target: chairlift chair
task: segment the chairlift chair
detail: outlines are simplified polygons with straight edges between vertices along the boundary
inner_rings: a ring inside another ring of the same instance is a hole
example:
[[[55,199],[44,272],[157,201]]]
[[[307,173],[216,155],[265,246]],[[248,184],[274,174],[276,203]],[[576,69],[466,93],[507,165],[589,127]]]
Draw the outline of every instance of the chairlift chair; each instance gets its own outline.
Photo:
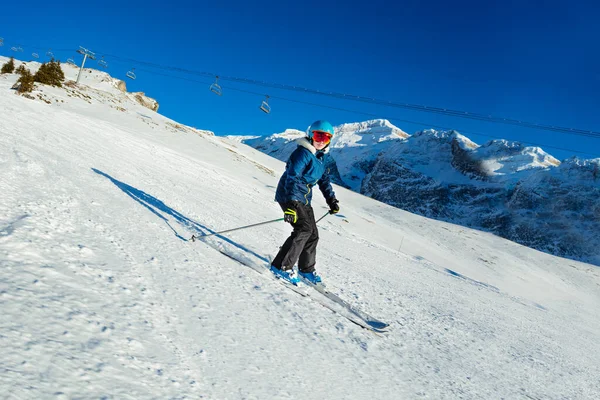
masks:
[[[73,59],[72,58],[68,58],[70,59],[67,59],[67,63],[72,65],[75,66],[76,66],[76,65]]]
[[[267,94],[265,100],[263,100],[261,104],[260,109],[261,110],[267,114],[268,114],[271,112],[271,108],[268,103],[269,96]]]
[[[214,93],[220,96],[222,95],[222,89],[218,83],[219,76],[216,76],[216,79],[214,83],[210,85],[210,90]]]
[[[126,75],[129,78],[133,80],[137,79],[136,78],[136,76],[134,72],[135,68],[132,68],[132,70],[127,72]]]
[[[4,44],[4,40],[1,36],[0,38],[0,46],[3,46]]]
[[[11,50],[15,52],[19,51],[18,50],[17,48],[13,46],[12,48],[11,46]]]
[[[54,59],[54,55],[51,51],[51,48],[46,54],[46,56],[52,59],[53,57]]]
[[[107,62],[105,61],[104,60],[104,56],[102,56],[102,59],[98,61],[98,64],[104,68],[107,68],[108,66]]]
[[[32,56],[37,59],[39,59],[39,55],[36,53],[32,53]]]

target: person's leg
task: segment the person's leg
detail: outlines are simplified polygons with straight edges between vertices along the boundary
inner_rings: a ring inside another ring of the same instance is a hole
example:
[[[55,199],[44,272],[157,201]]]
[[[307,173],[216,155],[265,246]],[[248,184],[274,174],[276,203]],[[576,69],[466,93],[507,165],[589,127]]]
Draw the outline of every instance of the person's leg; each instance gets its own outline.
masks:
[[[284,243],[280,250],[274,259],[272,265],[277,268],[283,270],[291,270],[298,260],[300,255],[304,248],[306,243],[312,237],[312,225],[314,225],[314,217],[311,212],[310,217],[308,210],[313,210],[308,206],[298,203],[296,209],[298,217],[298,222],[294,224],[291,224],[294,229],[290,236]],[[283,205],[279,205],[284,209]]]
[[[309,207],[308,218],[307,218],[310,222],[311,235],[305,243],[304,247],[301,253],[300,252],[298,267],[299,271],[305,273],[310,273],[315,270],[316,258],[316,250],[319,238],[318,234],[318,230],[315,219],[314,214],[312,207]]]

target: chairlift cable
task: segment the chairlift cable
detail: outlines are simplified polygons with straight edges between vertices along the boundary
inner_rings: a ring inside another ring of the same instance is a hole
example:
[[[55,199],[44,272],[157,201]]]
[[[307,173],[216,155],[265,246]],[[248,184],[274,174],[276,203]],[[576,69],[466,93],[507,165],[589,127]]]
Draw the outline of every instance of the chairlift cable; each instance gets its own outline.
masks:
[[[245,78],[226,76],[221,75],[220,78],[228,81],[300,92],[336,98],[363,102],[397,108],[409,109],[414,111],[418,111],[486,122],[505,124],[540,130],[552,131],[561,133],[578,134],[590,137],[600,137],[600,132],[591,130],[563,127],[527,122],[509,118],[499,117],[495,117],[487,115],[445,108],[420,105],[405,103],[399,103],[390,101],[364,97],[352,94],[332,92],[324,92],[319,90],[299,87],[283,84],[273,83]],[[155,68],[180,72],[195,75],[216,77],[213,73],[192,70],[136,60],[110,55],[106,55],[114,58],[126,60]]]
[[[527,122],[514,119],[474,113],[437,107],[433,107],[406,103],[398,103],[387,100],[381,100],[373,98],[367,98],[351,94],[331,92],[324,92],[313,89],[289,85],[255,80],[246,78],[218,76],[222,79],[245,84],[275,88],[348,100],[358,101],[398,108],[402,108],[454,117],[458,117],[486,122],[506,124],[541,130],[551,131],[595,138],[600,138],[600,132],[592,130],[564,127]],[[197,71],[176,67],[163,65],[106,54],[107,57],[119,60],[124,60],[138,64],[160,69],[180,72],[195,75],[217,77],[215,73]],[[345,111],[366,115],[375,115],[367,113],[354,111],[342,108],[326,106],[308,102],[304,102],[281,97],[271,96],[273,98]],[[403,120],[396,118],[387,118],[431,127],[436,127],[435,125]],[[589,153],[556,147],[541,145],[541,146],[585,154]],[[249,93],[258,94],[253,92],[228,87],[228,89]],[[490,136],[468,131],[463,132],[481,136]],[[19,45],[19,48],[13,47],[14,51],[24,51]],[[171,77],[180,79],[193,80],[164,74]],[[57,51],[72,51],[72,49],[58,49]],[[29,46],[24,47],[42,49],[41,47]],[[536,143],[522,142],[537,145]],[[159,74],[153,71],[149,73]]]
[[[339,107],[292,99],[284,97],[269,95],[269,98],[300,104],[323,108],[376,118],[383,118],[381,115]],[[467,134],[494,139],[498,139],[498,137],[469,130],[465,130],[457,128],[453,128],[417,121],[394,117],[387,117],[386,120],[408,123],[421,126],[440,129],[448,131],[453,130]],[[600,155],[592,153],[533,142],[519,140],[520,143],[531,145],[539,147],[565,151],[596,157],[600,157]],[[209,84],[209,82],[196,80],[189,78],[166,74],[149,70],[142,70],[143,72],[156,75],[192,82],[203,84]],[[222,88],[233,91],[255,95],[264,96],[264,94],[234,87],[227,86]]]

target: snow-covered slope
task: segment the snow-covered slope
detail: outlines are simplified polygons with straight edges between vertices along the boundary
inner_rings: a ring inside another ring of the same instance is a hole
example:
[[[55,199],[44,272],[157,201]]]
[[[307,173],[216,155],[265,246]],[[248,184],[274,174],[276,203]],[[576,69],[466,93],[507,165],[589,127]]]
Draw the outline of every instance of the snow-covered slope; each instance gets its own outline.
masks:
[[[0,374],[0,391],[6,399],[88,398],[125,399],[209,398],[214,399],[329,399],[496,398],[593,399],[599,397],[600,274],[597,267],[540,253],[489,234],[411,214],[336,186],[343,213],[321,221],[318,267],[331,289],[357,307],[391,323],[389,334],[377,336],[230,259],[205,243],[185,240],[193,233],[221,230],[281,217],[280,210],[273,201],[274,188],[285,164],[246,146],[180,125],[110,90],[104,93],[86,86],[76,89],[38,88],[32,101],[9,90],[17,76],[0,76]],[[243,254],[260,262],[274,253],[291,229],[282,222],[232,233],[209,241],[228,254]],[[315,195],[316,214],[326,211],[323,199]]]

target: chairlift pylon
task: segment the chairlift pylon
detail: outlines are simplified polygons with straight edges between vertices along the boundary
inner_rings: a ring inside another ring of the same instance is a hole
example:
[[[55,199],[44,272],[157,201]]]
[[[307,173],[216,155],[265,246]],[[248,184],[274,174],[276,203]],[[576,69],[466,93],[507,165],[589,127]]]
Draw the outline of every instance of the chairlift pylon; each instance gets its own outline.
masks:
[[[220,96],[222,95],[222,89],[218,83],[219,76],[216,76],[216,79],[214,83],[210,85],[210,90],[214,93]]]
[[[268,103],[269,96],[267,94],[265,100],[263,100],[260,107],[259,106],[260,110],[261,110],[267,114],[268,114],[271,112],[271,108]]]
[[[134,72],[135,68],[132,68],[132,70],[127,72],[126,75],[129,78],[133,80],[137,79],[136,78],[136,76]]]

